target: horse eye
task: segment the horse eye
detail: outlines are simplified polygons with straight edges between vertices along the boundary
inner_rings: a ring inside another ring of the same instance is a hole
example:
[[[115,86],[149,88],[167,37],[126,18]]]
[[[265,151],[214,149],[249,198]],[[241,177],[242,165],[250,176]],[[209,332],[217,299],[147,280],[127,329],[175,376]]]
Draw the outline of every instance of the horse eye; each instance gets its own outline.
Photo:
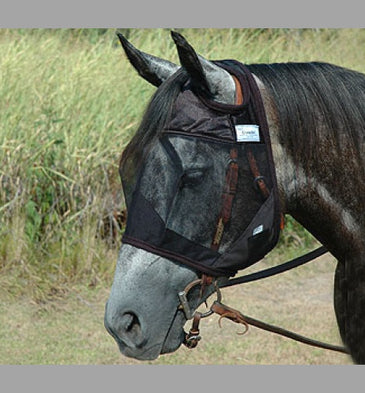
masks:
[[[194,169],[186,171],[183,175],[182,175],[180,183],[180,188],[187,187],[194,187],[202,183],[205,177],[205,171],[201,169]]]

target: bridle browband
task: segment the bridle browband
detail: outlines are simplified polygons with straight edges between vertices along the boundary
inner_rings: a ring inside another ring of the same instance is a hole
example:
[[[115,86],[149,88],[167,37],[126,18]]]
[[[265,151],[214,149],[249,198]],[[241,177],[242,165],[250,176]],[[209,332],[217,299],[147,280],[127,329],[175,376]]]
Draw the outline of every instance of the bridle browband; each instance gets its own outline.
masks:
[[[313,346],[346,354],[350,354],[346,348],[326,343],[311,339],[290,331],[258,320],[248,316],[222,303],[222,297],[220,289],[234,285],[246,283],[273,276],[312,261],[327,252],[326,248],[322,246],[304,255],[287,262],[271,268],[247,275],[227,280],[224,284],[218,285],[217,279],[205,274],[199,279],[189,283],[185,289],[178,294],[180,303],[179,307],[184,313],[187,320],[193,319],[192,326],[188,333],[185,333],[184,345],[191,349],[196,347],[201,338],[199,328],[200,320],[215,313],[219,315],[219,325],[222,318],[227,318],[236,323],[245,325],[245,330],[242,334],[247,332],[249,325]],[[233,201],[237,191],[238,174],[237,149],[233,148],[230,151],[230,158],[226,174],[225,182],[222,197],[222,204],[211,246],[213,250],[218,251],[223,235],[225,227],[229,222],[231,218]],[[187,295],[191,289],[197,285],[201,285],[200,298],[202,298],[208,286],[214,285],[214,289],[213,293],[217,293],[217,298],[207,312],[203,313],[191,310],[188,302]],[[265,178],[261,175],[253,153],[248,148],[247,156],[254,181],[264,198],[268,198],[269,192],[265,182]],[[243,99],[240,85],[235,77],[233,77],[236,85],[236,104],[240,104]],[[284,217],[281,212],[281,230],[284,226]]]

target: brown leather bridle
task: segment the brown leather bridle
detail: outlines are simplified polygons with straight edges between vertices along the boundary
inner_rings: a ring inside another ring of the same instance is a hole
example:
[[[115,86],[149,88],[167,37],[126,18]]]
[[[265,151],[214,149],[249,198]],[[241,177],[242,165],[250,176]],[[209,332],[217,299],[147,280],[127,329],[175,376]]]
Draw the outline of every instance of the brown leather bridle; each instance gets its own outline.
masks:
[[[188,284],[185,289],[178,294],[180,303],[178,308],[183,311],[187,320],[193,319],[192,326],[188,333],[185,332],[184,345],[191,349],[196,347],[201,338],[199,328],[200,319],[210,316],[214,313],[220,316],[218,321],[219,325],[222,318],[227,318],[236,323],[243,324],[245,327],[243,334],[247,332],[249,325],[274,333],[278,334],[309,345],[342,353],[349,354],[348,350],[342,347],[325,343],[305,337],[277,326],[271,325],[250,317],[222,303],[222,295],[216,278],[203,274],[201,278]],[[230,151],[230,159],[227,170],[222,196],[222,204],[211,246],[213,250],[218,251],[221,243],[225,227],[231,219],[232,209],[233,202],[237,191],[238,173],[237,149],[233,148]],[[200,295],[201,300],[205,292],[210,285],[214,285],[214,292],[218,296],[208,311],[204,313],[191,310],[187,297],[190,290],[199,285],[201,286]],[[260,278],[268,277],[293,268],[316,258],[326,252],[325,247],[320,247],[319,249],[281,265],[277,269],[273,268],[263,271]],[[265,199],[269,196],[269,191],[264,178],[260,173],[258,166],[252,151],[248,149],[247,154],[250,167],[254,180]],[[236,103],[237,105],[243,102],[242,91],[240,85],[235,77],[233,77],[236,85]],[[233,279],[231,285],[252,281],[260,274],[253,274],[252,280],[248,276],[246,282],[244,278]],[[284,216],[281,212],[281,230],[284,226]]]
[[[238,153],[237,148],[232,148],[230,151],[230,158],[226,174],[225,183],[222,195],[222,207],[218,219],[214,236],[211,245],[211,249],[217,252],[220,246],[224,231],[225,225],[230,221],[232,212],[232,207],[235,196],[237,191],[238,175],[238,164],[237,159]]]

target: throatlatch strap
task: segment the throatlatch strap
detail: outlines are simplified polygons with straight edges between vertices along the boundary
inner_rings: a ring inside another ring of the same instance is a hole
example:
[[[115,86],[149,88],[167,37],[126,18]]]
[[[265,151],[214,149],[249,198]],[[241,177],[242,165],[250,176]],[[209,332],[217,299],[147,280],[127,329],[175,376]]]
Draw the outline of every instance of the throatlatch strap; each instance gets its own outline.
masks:
[[[269,196],[270,192],[267,187],[263,176],[262,177],[258,168],[256,160],[251,150],[248,149],[247,154],[250,167],[252,173],[254,177],[254,181],[257,185],[259,188],[263,196],[266,198]]]
[[[264,177],[261,175],[255,158],[254,155],[250,149],[248,149],[247,154],[250,167],[252,173],[254,177],[254,181],[256,185],[257,185],[265,199],[269,196],[270,192],[266,185]],[[281,211],[280,216],[280,230],[283,230],[285,225],[285,220],[284,215]]]

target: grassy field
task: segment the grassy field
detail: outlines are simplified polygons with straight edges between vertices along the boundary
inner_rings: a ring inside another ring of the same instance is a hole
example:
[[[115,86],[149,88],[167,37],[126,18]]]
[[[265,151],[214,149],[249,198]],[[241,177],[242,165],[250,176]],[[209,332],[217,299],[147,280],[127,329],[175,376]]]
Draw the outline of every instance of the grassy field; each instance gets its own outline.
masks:
[[[121,232],[123,202],[117,168],[120,154],[136,128],[154,88],[140,79],[128,63],[116,40],[114,30],[100,29],[47,30],[0,30],[0,292],[1,310],[0,345],[2,349],[0,363],[77,363],[87,364],[110,363],[130,363],[129,359],[121,358],[116,347],[102,327],[103,308],[112,279]],[[305,30],[281,29],[179,29],[200,53],[210,59],[234,58],[247,63],[291,61],[326,61],[365,72],[364,54],[365,30],[349,29],[338,30],[324,29]],[[327,358],[310,349],[307,355],[297,355],[302,350],[297,346],[286,348],[282,341],[262,336],[262,340],[237,338],[229,345],[217,332],[211,336],[216,344],[209,353],[182,351],[157,361],[171,363],[235,363],[297,363],[343,363],[344,355],[331,355]],[[124,33],[136,46],[145,51],[178,62],[175,48],[167,29],[123,29]],[[295,247],[306,248],[314,244],[309,235],[293,221],[289,221],[278,251],[279,255],[295,253]],[[270,301],[253,286],[252,295],[246,305],[255,297],[262,296],[256,304],[264,316],[272,318]],[[237,289],[232,292],[232,303],[247,298]],[[294,280],[293,292],[304,291],[307,284]],[[336,330],[331,319],[332,338],[336,338]],[[318,315],[323,318],[323,310],[319,307]],[[305,318],[312,318],[312,309]],[[235,327],[227,335],[234,335]],[[280,342],[279,348],[271,342]],[[326,270],[325,276],[333,274]]]

